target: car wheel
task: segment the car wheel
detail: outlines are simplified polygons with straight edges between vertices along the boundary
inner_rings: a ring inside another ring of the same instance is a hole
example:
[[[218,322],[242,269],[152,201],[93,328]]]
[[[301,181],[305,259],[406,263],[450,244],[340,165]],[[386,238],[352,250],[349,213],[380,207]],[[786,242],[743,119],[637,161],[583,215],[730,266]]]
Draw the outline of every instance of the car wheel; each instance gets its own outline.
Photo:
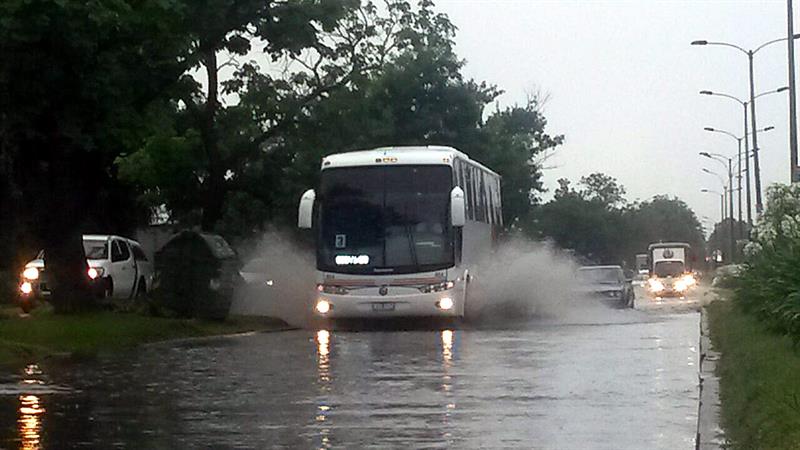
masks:
[[[113,280],[110,278],[108,278],[106,283],[106,287],[104,293],[104,297],[105,299],[109,299],[113,297],[114,289]]]
[[[144,278],[140,278],[139,282],[137,283],[137,287],[136,291],[135,298],[138,301],[142,301],[146,299],[147,295],[147,288],[146,283]]]

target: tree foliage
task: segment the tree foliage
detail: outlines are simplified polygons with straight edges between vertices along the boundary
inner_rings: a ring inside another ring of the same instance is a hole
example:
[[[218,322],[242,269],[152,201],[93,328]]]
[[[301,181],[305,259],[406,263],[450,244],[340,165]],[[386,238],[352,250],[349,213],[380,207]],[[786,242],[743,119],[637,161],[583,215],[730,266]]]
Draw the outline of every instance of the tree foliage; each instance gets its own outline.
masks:
[[[86,232],[130,233],[137,224],[145,224],[154,211],[166,211],[173,222],[220,232],[233,241],[257,234],[268,222],[293,222],[299,192],[316,184],[320,158],[327,154],[384,145],[451,145],[502,173],[507,224],[526,219],[541,190],[541,158],[561,143],[564,137],[548,134],[540,100],[533,98],[525,104],[486,110],[502,91],[493,85],[463,77],[463,62],[454,51],[455,26],[428,1],[387,0],[382,5],[354,0],[100,0],[86,3],[55,0],[10,0],[0,4],[0,54],[13,63],[0,65],[0,200],[3,211],[0,261],[29,259],[15,242],[19,237],[30,249],[45,248],[58,310],[75,311],[85,306],[87,279],[80,235]]]
[[[21,219],[5,231],[9,240],[27,234],[46,250],[56,308],[60,310],[75,310],[85,306],[87,277],[80,237],[81,231],[93,228],[116,230],[135,222],[130,205],[131,191],[116,183],[111,163],[119,152],[136,147],[150,125],[148,106],[169,93],[178,77],[188,68],[178,58],[183,39],[176,32],[177,5],[173,2],[112,0],[89,2],[11,0],[0,3],[0,52],[7,63],[0,65],[0,152],[8,178],[5,188],[11,193],[4,196],[12,215]]]
[[[691,209],[680,199],[663,196],[656,196],[645,202],[629,204],[624,197],[625,189],[614,178],[602,173],[594,173],[581,178],[576,190],[567,179],[561,179],[553,199],[537,209],[527,231],[539,237],[552,239],[562,247],[572,249],[578,254],[599,263],[619,264],[624,261],[632,267],[636,253],[645,253],[650,243],[664,241],[689,242],[699,256],[704,254],[704,240],[700,223]]]
[[[415,8],[407,2],[392,0],[381,9],[370,3],[341,10],[337,24],[316,27],[315,38],[291,45],[269,45],[264,47],[267,57],[284,69],[278,77],[252,61],[238,64],[233,76],[222,84],[224,93],[239,98],[235,105],[218,105],[213,126],[217,151],[209,151],[209,132],[191,111],[207,109],[208,96],[195,91],[186,107],[176,108],[170,126],[135,153],[118,160],[121,175],[143,193],[140,199],[151,208],[165,204],[175,219],[187,225],[196,220],[234,240],[252,235],[268,222],[293,222],[299,194],[316,184],[320,159],[327,154],[387,145],[452,145],[503,174],[507,222],[525,214],[541,188],[535,156],[559,145],[563,138],[544,133],[546,122],[535,99],[524,105],[497,110],[484,121],[485,108],[501,93],[496,87],[464,78],[461,72],[464,63],[453,50],[454,27],[445,15],[434,12],[432,2],[422,1]],[[217,208],[208,203],[222,193],[223,197]]]

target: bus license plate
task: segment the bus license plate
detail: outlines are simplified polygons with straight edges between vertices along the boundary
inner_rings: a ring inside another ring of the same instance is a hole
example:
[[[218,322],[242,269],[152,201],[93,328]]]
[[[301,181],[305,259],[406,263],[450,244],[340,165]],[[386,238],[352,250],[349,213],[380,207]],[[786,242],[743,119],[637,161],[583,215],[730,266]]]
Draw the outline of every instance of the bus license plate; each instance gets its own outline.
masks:
[[[394,311],[395,309],[395,303],[373,303],[372,306],[372,310],[375,311]]]

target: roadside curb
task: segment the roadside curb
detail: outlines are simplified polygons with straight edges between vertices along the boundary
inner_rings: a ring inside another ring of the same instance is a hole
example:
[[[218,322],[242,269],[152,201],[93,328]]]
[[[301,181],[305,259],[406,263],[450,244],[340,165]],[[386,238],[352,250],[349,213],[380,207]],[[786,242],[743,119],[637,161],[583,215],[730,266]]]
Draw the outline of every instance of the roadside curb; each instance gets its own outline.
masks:
[[[699,383],[699,399],[696,444],[695,448],[699,450],[726,449],[726,443],[724,432],[719,423],[720,408],[719,389],[719,380],[715,373],[717,362],[720,356],[719,352],[714,351],[711,342],[706,310],[704,306],[701,310],[699,352],[700,350]]]

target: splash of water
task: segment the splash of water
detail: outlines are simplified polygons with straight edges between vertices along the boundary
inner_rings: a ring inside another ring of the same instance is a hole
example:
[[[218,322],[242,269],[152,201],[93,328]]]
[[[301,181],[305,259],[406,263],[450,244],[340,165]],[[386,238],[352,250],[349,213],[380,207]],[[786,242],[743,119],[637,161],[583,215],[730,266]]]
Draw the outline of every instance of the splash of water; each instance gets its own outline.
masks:
[[[289,234],[274,230],[270,230],[263,235],[258,242],[245,252],[243,274],[247,283],[236,293],[230,314],[264,316],[278,318],[294,326],[305,326],[315,290],[315,267],[312,251],[297,243]]]
[[[578,265],[570,255],[549,243],[534,242],[521,238],[514,238],[500,245],[496,251],[488,254],[472,271],[475,277],[470,287],[466,305],[466,318],[469,323],[490,326],[517,324],[543,320],[560,323],[599,323],[619,320],[620,313],[580,294],[575,276]],[[310,313],[315,291],[315,264],[312,250],[296,243],[289,234],[273,230],[264,234],[259,241],[246,256],[245,270],[255,262],[255,267],[264,274],[249,281],[237,294],[231,309],[232,314],[276,317],[294,326],[310,327]]]

